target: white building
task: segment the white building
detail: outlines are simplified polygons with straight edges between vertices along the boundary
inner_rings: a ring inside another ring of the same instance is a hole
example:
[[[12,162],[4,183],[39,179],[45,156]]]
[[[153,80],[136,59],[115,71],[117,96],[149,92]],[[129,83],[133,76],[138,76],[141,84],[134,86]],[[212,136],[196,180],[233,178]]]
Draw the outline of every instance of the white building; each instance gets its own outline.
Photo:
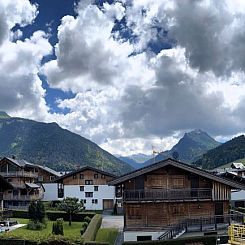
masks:
[[[116,176],[106,172],[88,166],[82,168],[78,170],[67,174],[58,178],[52,183],[47,183],[43,184],[45,191],[44,197],[43,201],[50,201],[61,200],[67,197],[75,197],[83,200],[86,210],[100,210],[113,209],[115,202],[115,186],[108,186],[108,182],[116,178]]]

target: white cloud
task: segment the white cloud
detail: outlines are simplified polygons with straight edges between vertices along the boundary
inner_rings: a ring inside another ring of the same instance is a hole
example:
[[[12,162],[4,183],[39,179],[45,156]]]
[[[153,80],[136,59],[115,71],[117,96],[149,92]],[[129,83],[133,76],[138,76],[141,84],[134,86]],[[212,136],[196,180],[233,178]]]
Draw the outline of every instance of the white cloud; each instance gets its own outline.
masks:
[[[171,148],[167,142],[176,143],[176,132],[182,133],[197,128],[201,128],[218,137],[235,134],[243,131],[244,127],[241,122],[238,108],[244,95],[243,90],[234,85],[234,80],[240,83],[244,80],[243,63],[243,32],[240,27],[245,19],[243,13],[230,1],[222,1],[222,5],[214,1],[195,1],[187,0],[180,2],[173,0],[158,1],[146,0],[142,1],[134,1],[126,7],[118,2],[109,6],[107,2],[101,10],[94,5],[88,4],[78,7],[78,17],[65,16],[58,30],[59,41],[55,50],[57,59],[49,62],[43,67],[43,72],[47,77],[50,86],[64,90],[70,90],[77,94],[75,98],[57,102],[60,108],[69,108],[70,113],[63,115],[55,115],[62,125],[95,141],[114,153],[148,151],[151,144],[162,145],[162,150]],[[112,33],[115,17],[119,20],[125,16],[127,27],[136,38],[133,42],[126,41],[124,36],[121,40],[119,31]],[[172,39],[176,41],[175,47],[168,50],[163,50],[157,55],[150,51],[148,47],[149,42],[164,43]]]
[[[40,31],[35,32],[28,40],[28,38],[23,41],[18,40],[15,42],[11,42],[16,40],[17,36],[19,37],[21,33],[12,33],[11,28],[18,24],[24,26],[33,22],[37,14],[37,6],[30,4],[30,2],[26,0],[5,0],[0,2],[0,12],[3,13],[4,18],[1,26],[5,26],[4,30],[5,34],[1,36],[0,49],[0,98],[1,110],[5,110],[12,115],[38,119],[42,120],[48,111],[45,100],[44,99],[45,91],[42,87],[42,83],[38,76],[38,72],[41,65],[41,61],[44,56],[50,54],[52,48],[48,41],[46,34]]]
[[[105,3],[100,9],[89,1],[81,1],[77,8],[77,16],[64,16],[58,30],[58,42],[55,47],[56,59],[48,62],[41,67],[41,59],[53,51],[44,32],[34,32],[31,38],[23,41],[17,40],[22,33],[11,33],[10,29],[17,23],[23,26],[33,22],[38,12],[37,7],[26,0],[0,1],[0,103],[3,109],[15,115],[48,121],[56,121],[62,126],[91,139],[113,153],[125,155],[137,152],[150,153],[152,144],[160,150],[169,149],[183,132],[200,127],[220,139],[244,131],[244,76],[245,60],[243,56],[245,33],[241,27],[245,21],[245,14],[242,7],[243,1],[223,0],[219,2],[211,0],[207,1],[147,0],[136,0],[127,6],[127,0],[111,4]],[[70,111],[66,114],[50,114],[44,99],[45,91],[37,74],[41,71],[46,77],[51,87],[75,93],[75,97],[71,99],[57,100],[58,107]],[[130,41],[117,30],[112,34],[116,18],[119,22],[125,17],[126,23],[125,30],[136,38]],[[149,47],[149,42],[153,42],[163,49],[161,45],[171,41],[174,47],[168,50],[162,50],[156,55]]]

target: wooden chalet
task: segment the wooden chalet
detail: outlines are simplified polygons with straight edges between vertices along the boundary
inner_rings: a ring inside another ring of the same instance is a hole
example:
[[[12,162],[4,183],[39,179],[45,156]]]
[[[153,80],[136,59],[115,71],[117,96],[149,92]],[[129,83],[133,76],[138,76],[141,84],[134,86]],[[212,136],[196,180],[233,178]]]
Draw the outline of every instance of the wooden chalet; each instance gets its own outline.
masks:
[[[125,241],[134,240],[140,240],[163,239],[169,236],[170,228],[183,226],[186,233],[188,224],[198,224],[198,229],[203,230],[213,224],[212,229],[217,229],[220,224],[225,224],[230,222],[230,213],[229,206],[231,194],[231,189],[245,189],[245,185],[234,181],[217,176],[208,172],[180,162],[172,159],[167,159],[130,173],[113,180],[108,184],[116,186],[116,197],[120,203],[122,199],[124,210],[124,237]]]
[[[0,210],[3,211],[4,207],[4,192],[7,191],[11,191],[13,188],[13,186],[8,182],[0,175]]]
[[[29,163],[24,160],[19,160],[12,158],[8,158],[6,157],[0,160],[0,176],[13,187],[11,190],[5,190],[3,193],[4,206],[10,209],[14,209],[19,208],[26,209],[31,201],[35,201],[40,200],[43,198],[44,189],[41,184],[38,183],[38,175],[34,164]]]

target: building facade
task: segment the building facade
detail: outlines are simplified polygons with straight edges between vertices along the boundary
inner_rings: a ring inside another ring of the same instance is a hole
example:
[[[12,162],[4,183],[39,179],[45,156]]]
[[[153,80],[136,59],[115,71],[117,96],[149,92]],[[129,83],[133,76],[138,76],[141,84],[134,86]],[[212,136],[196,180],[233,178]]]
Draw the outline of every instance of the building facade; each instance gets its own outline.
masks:
[[[14,158],[9,158],[5,157],[0,160],[0,176],[14,188],[7,190],[3,191],[3,203],[5,208],[14,209],[26,209],[31,201],[43,200],[45,190],[42,184],[43,182],[53,180],[59,177],[53,170],[37,165],[28,162],[24,160],[18,160]]]
[[[83,201],[85,206],[86,210],[104,210],[108,209],[111,210],[114,208],[115,200],[115,186],[108,186],[108,182],[115,179],[115,176],[107,172],[102,171],[98,169],[90,167],[84,167],[80,169],[62,176],[56,180],[52,183],[48,183],[44,184],[45,189],[44,200],[49,201],[61,200],[67,197],[75,197]]]
[[[187,232],[187,226],[192,225],[192,229],[197,225],[199,230],[203,231],[207,227],[214,223],[213,228],[217,228],[222,224],[229,222],[230,219],[229,206],[231,194],[231,189],[245,189],[244,185],[216,176],[208,172],[190,166],[171,159],[168,159],[149,166],[120,177],[108,183],[115,186],[118,199],[121,195],[124,211],[124,241],[159,240],[164,239],[164,236],[170,234],[167,232],[183,225],[183,232]]]

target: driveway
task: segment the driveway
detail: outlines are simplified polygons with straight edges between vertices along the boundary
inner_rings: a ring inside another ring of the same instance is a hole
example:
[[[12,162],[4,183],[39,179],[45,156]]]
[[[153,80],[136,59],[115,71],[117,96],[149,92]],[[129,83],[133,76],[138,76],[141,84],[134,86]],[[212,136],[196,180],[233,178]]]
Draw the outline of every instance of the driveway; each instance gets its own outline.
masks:
[[[115,215],[103,215],[102,223],[101,227],[104,228],[116,228],[120,231],[123,231],[124,221],[123,216]]]

